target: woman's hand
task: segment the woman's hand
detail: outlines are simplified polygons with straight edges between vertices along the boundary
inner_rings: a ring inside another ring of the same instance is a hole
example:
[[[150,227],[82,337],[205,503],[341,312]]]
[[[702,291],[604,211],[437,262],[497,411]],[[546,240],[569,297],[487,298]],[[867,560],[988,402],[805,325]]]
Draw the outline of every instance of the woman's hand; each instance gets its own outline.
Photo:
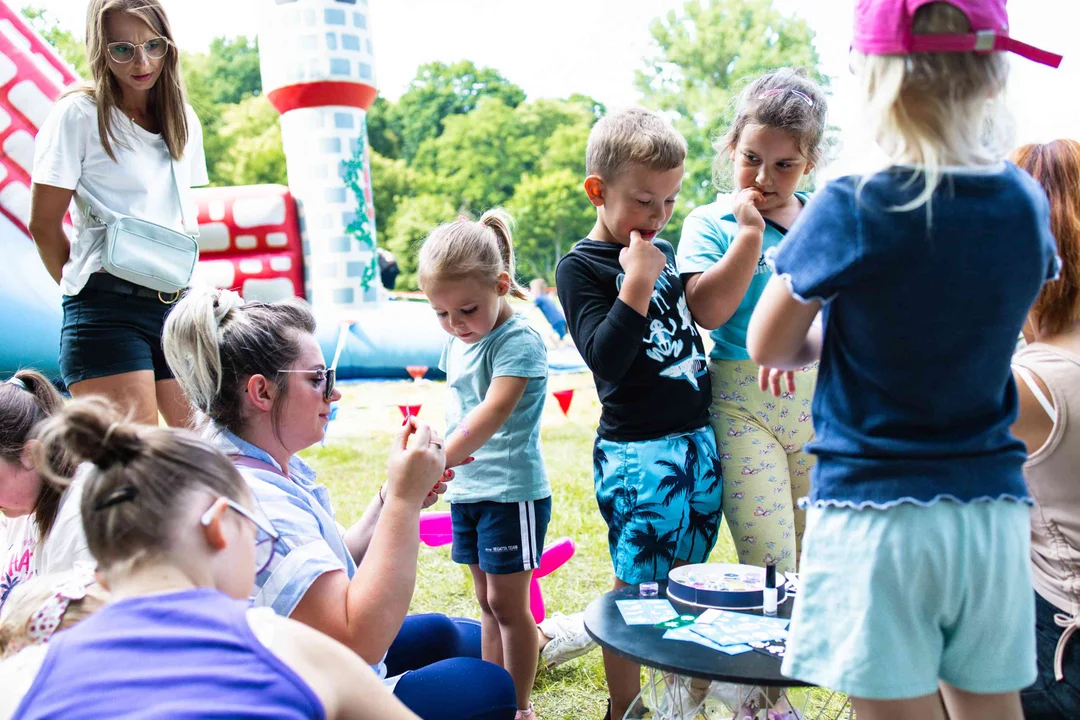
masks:
[[[438,500],[440,495],[444,494],[447,488],[447,483],[454,479],[455,474],[452,468],[448,467],[444,470],[442,478],[425,498],[422,509],[426,509],[435,504]],[[471,456],[456,465],[459,467],[470,463],[475,459]]]
[[[761,366],[759,369],[759,388],[764,392],[771,392],[775,397],[779,398],[783,393],[781,386],[781,381],[786,378],[786,391],[794,395],[795,387],[794,372]]]
[[[442,494],[437,492],[439,485],[445,491],[443,474],[447,470],[442,438],[428,426],[410,417],[397,434],[391,450],[388,465],[388,481],[386,485],[386,499],[395,498],[420,508],[426,501],[430,493]]]

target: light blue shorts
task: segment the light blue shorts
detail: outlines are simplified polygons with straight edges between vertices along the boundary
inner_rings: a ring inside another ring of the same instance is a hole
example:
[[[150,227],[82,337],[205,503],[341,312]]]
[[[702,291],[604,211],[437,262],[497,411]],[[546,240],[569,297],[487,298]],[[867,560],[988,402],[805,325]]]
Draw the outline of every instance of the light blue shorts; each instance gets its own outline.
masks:
[[[911,698],[936,693],[940,681],[972,693],[1005,693],[1031,686],[1036,677],[1033,595],[1029,553],[1029,506],[1017,501],[982,501],[964,504],[941,499],[927,507],[904,503],[885,510],[819,507],[808,510],[799,585],[782,674],[860,698],[884,700]]]

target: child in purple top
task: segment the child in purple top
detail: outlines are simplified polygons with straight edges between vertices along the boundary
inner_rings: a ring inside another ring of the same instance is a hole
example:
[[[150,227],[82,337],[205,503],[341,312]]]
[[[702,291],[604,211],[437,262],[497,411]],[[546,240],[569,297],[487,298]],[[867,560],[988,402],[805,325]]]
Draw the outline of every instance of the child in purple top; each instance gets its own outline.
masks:
[[[56,634],[43,651],[32,645],[22,653],[38,652],[39,670],[13,717],[23,719],[39,718],[212,717],[404,719],[416,717],[385,689],[368,666],[348,648],[299,623],[250,606],[246,599],[259,569],[270,560],[277,535],[228,458],[187,432],[124,423],[107,401],[93,398],[73,403],[48,423],[41,433],[42,459],[62,457],[59,447],[92,463],[81,504],[81,515],[100,580],[111,591],[112,603],[72,628]],[[65,610],[67,595],[60,594],[36,616],[30,630],[44,641]]]

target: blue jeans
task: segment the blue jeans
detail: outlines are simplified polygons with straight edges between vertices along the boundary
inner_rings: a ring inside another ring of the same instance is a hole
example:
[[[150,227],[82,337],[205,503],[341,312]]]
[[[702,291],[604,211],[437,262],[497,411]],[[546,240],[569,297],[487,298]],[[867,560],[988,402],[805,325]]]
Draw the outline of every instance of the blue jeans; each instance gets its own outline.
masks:
[[[1038,677],[1033,685],[1022,691],[1021,696],[1025,717],[1029,720],[1072,720],[1080,717],[1080,644],[1075,635],[1064,650],[1062,666],[1064,678],[1061,682],[1056,681],[1054,670],[1054,657],[1058,641],[1064,631],[1054,623],[1054,615],[1062,611],[1036,593],[1035,597],[1036,613],[1036,648],[1038,667]]]
[[[481,660],[480,625],[476,620],[451,619],[439,614],[408,615],[385,658],[388,677],[404,674],[394,689],[394,695],[413,712],[425,720],[513,720],[517,707],[515,688],[510,675],[501,667]]]

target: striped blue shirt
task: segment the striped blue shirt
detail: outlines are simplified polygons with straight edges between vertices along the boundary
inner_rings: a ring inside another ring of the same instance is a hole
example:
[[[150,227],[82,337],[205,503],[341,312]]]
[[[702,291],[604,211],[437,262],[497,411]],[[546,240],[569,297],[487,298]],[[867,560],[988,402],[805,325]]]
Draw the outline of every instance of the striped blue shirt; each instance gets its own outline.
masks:
[[[271,607],[278,615],[287,617],[291,614],[314,581],[326,572],[342,570],[351,578],[355,573],[356,565],[343,540],[341,526],[336,522],[328,490],[317,482],[315,471],[298,456],[290,458],[288,478],[268,470],[246,467],[237,468],[245,479],[262,511],[271,521],[280,538],[275,545],[274,554],[267,568],[257,576],[253,605]],[[225,429],[214,428],[211,439],[220,450],[229,455],[243,455],[281,468],[269,454]]]

